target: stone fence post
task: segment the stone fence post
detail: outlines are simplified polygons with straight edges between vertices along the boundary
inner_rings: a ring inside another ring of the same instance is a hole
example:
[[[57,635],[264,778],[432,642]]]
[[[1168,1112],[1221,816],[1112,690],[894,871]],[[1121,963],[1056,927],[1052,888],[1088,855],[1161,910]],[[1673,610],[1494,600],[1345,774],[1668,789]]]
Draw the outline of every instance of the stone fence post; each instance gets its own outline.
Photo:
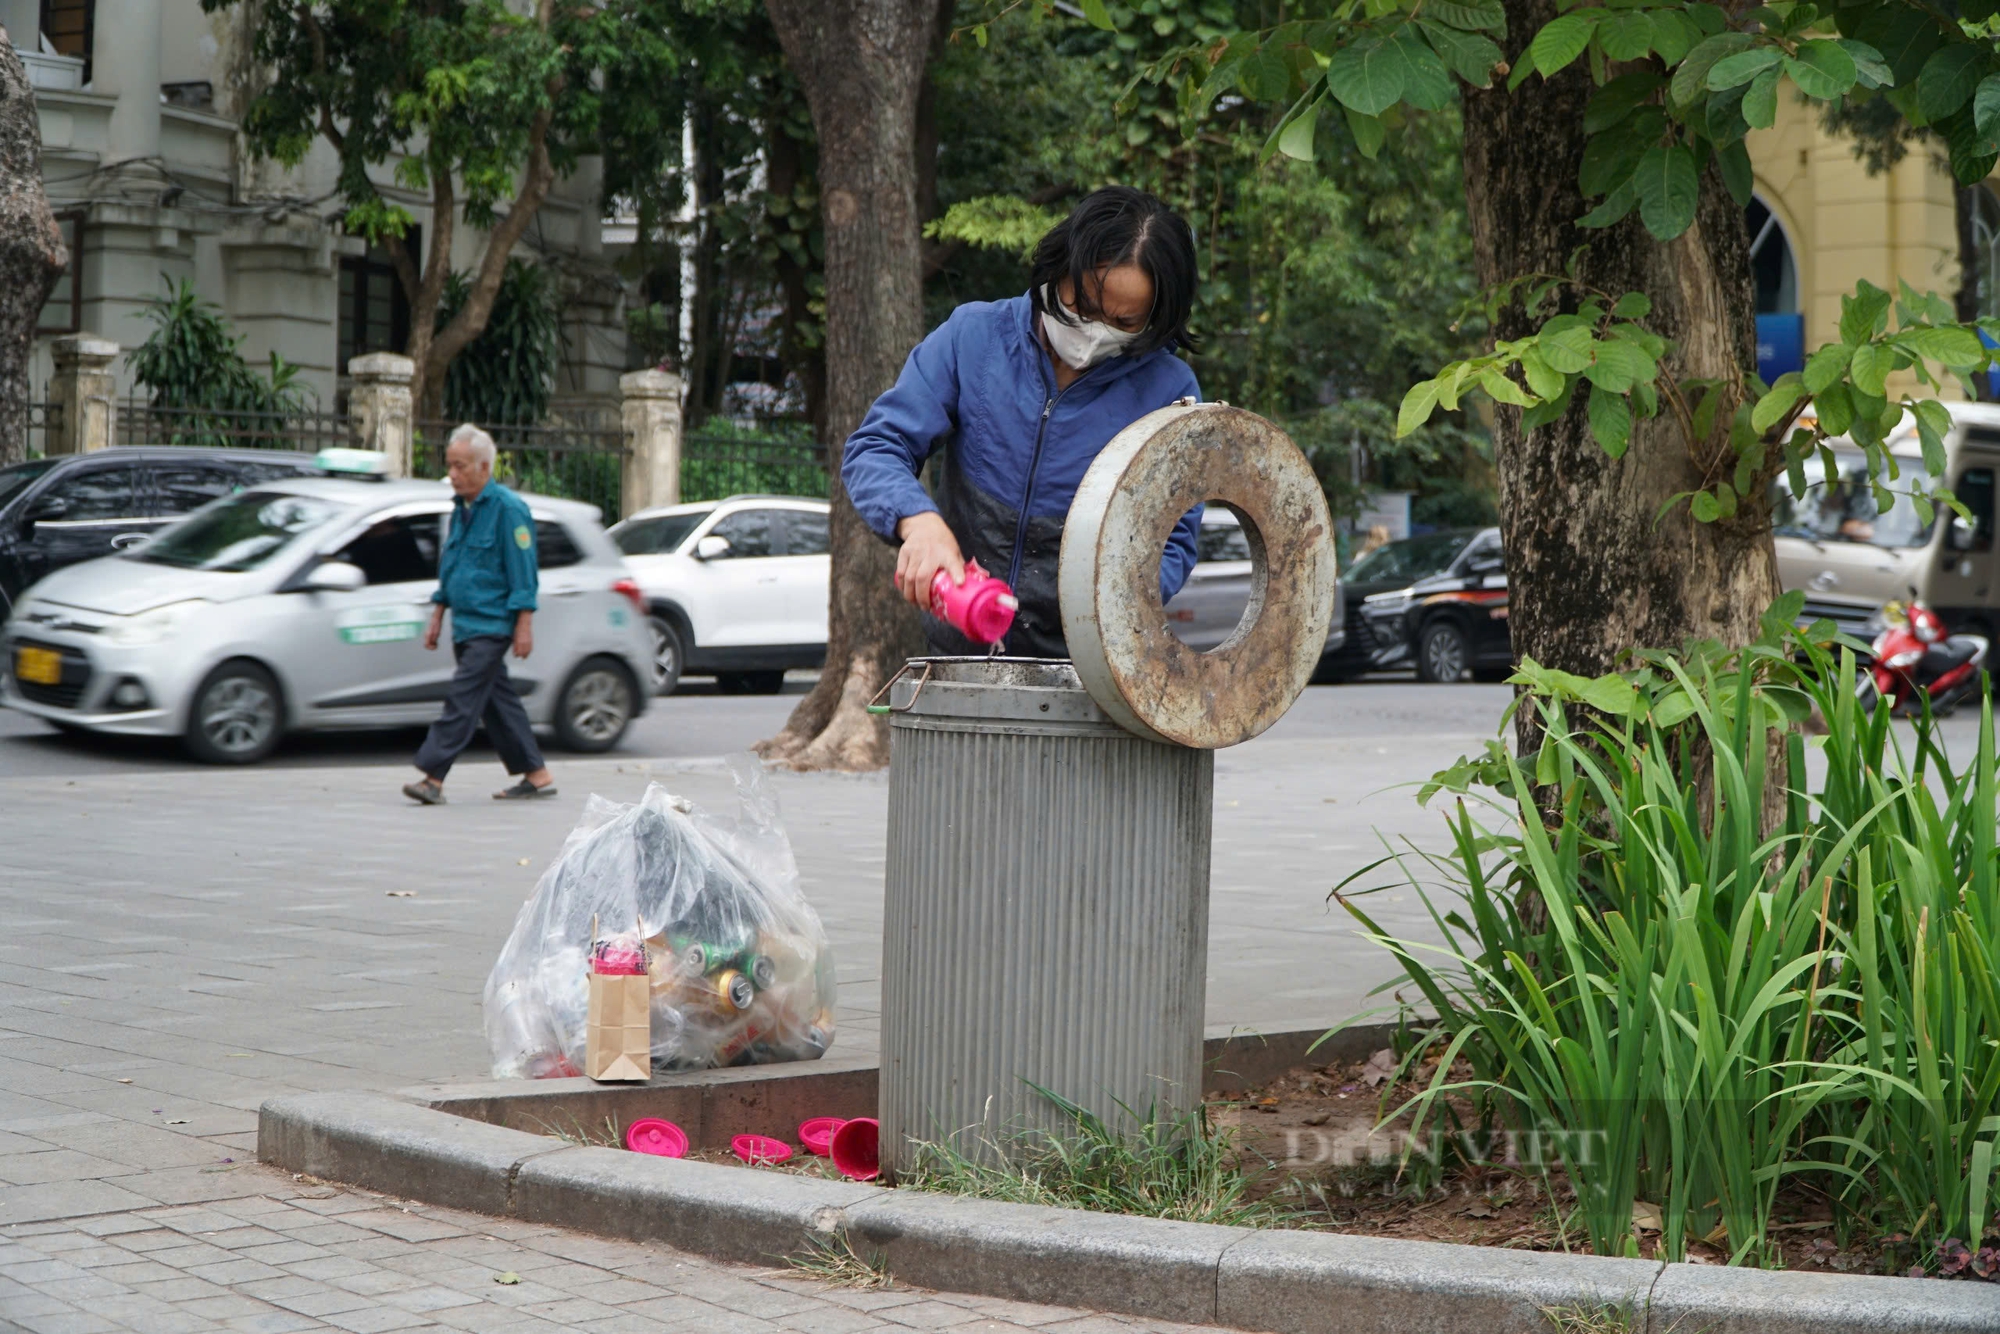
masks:
[[[347,363],[350,377],[349,414],[359,446],[387,455],[387,472],[394,477],[413,476],[413,407],[411,389],[415,365],[409,357],[380,351],[353,358]]]
[[[110,366],[121,350],[116,342],[88,333],[58,336],[52,343],[54,374],[50,393],[60,413],[60,428],[47,439],[49,454],[77,454],[105,449],[114,443],[116,424],[115,402],[116,384]]]
[[[673,374],[655,369],[631,372],[620,376],[623,430],[626,448],[622,475],[620,519],[648,507],[678,503],[680,495],[681,431],[681,379]]]

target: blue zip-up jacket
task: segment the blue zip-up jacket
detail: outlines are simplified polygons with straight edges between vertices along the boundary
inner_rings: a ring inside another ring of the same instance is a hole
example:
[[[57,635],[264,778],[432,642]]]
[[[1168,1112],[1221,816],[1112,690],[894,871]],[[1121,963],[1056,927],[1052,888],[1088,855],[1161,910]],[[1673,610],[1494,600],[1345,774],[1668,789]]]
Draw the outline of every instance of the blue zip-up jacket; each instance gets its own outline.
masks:
[[[1010,584],[1021,604],[1005,644],[1010,655],[1067,657],[1056,586],[1062,527],[1088,465],[1120,430],[1147,413],[1200,393],[1192,370],[1168,350],[1114,357],[1091,368],[1058,394],[1031,300],[1026,294],[1008,300],[964,304],[912,351],[894,387],[880,396],[845,445],[841,475],[849,498],[872,530],[893,543],[899,520],[921,512],[940,511],[967,557]],[[1163,556],[1160,581],[1163,602],[1179,590],[1196,559],[1199,507],[1176,525]],[[934,652],[959,654],[981,651],[943,621],[926,615],[926,632]],[[934,501],[917,479],[928,456],[949,438]]]
[[[431,599],[450,608],[454,642],[482,635],[513,635],[518,612],[537,608],[538,559],[535,522],[526,502],[498,481],[490,481],[472,501],[456,499],[440,557],[439,584]]]

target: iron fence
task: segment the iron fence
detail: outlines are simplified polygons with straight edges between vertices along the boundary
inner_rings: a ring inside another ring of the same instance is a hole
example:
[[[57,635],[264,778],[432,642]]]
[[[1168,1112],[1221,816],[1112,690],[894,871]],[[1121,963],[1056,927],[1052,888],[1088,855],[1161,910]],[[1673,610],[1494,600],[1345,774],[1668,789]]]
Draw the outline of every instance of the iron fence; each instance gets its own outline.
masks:
[[[134,397],[118,403],[114,438],[117,444],[253,448],[312,452],[331,447],[352,447],[357,441],[352,421],[346,413],[311,409],[289,412],[260,412],[156,405]]]
[[[512,489],[582,501],[598,506],[607,524],[620,518],[623,464],[627,449],[621,422],[615,410],[568,411],[561,421],[538,425],[480,424],[493,438],[498,451],[494,474]],[[416,422],[412,465],[418,477],[437,478],[445,475],[444,451],[457,422],[430,420]]]
[[[63,405],[58,402],[31,402],[28,406],[28,419],[25,446],[27,459],[46,456],[57,445],[61,430]]]
[[[772,423],[754,432],[725,427],[707,427],[687,433],[682,443],[681,498],[685,501],[714,500],[737,494],[773,494],[827,497],[829,484],[824,452],[814,441],[806,423]]]

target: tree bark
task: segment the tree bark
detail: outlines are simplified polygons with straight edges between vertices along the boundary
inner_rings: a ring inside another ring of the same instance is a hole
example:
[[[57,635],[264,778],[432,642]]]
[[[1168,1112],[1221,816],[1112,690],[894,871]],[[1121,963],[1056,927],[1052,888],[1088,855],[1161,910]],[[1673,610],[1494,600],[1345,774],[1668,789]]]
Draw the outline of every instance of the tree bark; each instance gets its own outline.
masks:
[[[1518,408],[1498,407],[1493,434],[1510,594],[1509,624],[1515,656],[1591,677],[1618,668],[1620,652],[1638,646],[1676,648],[1694,637],[1740,645],[1755,637],[1761,615],[1779,592],[1767,491],[1775,465],[1762,471],[1730,521],[1697,523],[1682,500],[1658,518],[1671,497],[1730,477],[1736,462],[1727,438],[1735,397],[1724,403],[1709,438],[1690,443],[1670,410],[1636,425],[1628,451],[1615,461],[1590,437],[1582,386],[1570,410],[1556,422],[1524,434]],[[1610,294],[1644,291],[1654,304],[1646,325],[1677,344],[1666,364],[1674,378],[1727,378],[1754,364],[1754,295],[1743,216],[1712,164],[1703,173],[1696,223],[1674,242],[1657,243],[1634,214],[1605,231],[1582,230],[1573,224],[1588,210],[1577,185],[1591,81],[1580,64],[1547,81],[1533,75],[1513,94],[1500,84],[1465,99],[1463,161],[1478,277],[1487,286],[1530,272],[1559,274],[1580,245],[1577,278]],[[1506,0],[1509,61],[1519,61],[1526,41],[1558,12],[1551,0]],[[1538,325],[1516,307],[1502,314],[1495,337],[1518,338]],[[1539,722],[1525,709],[1517,717],[1517,742],[1525,749],[1539,743]],[[1567,310],[1579,303],[1573,291],[1563,298]]]
[[[0,466],[26,459],[31,389],[29,366],[34,332],[42,306],[71,259],[47,200],[40,171],[41,144],[37,109],[25,69],[4,28],[0,26]]]
[[[804,90],[816,129],[825,259],[827,392],[821,441],[829,450],[832,504],[829,640],[822,679],[797,707],[783,731],[757,748],[767,758],[797,768],[874,769],[888,762],[887,725],[864,708],[870,698],[922,641],[915,616],[893,589],[894,553],[867,528],[846,498],[838,470],[840,447],[878,395],[892,385],[910,349],[923,336],[915,160],[917,99],[940,10],[939,0],[766,0],[788,62]]]

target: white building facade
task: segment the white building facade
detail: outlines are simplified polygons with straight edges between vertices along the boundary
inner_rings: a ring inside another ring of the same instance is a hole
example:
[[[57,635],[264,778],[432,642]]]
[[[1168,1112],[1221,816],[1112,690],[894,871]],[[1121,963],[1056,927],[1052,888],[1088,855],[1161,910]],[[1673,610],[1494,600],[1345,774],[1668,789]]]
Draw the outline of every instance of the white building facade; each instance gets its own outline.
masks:
[[[72,264],[44,311],[36,342],[35,395],[39,399],[52,368],[48,343],[63,333],[91,332],[134,350],[150,332],[145,303],[185,279],[226,314],[252,364],[261,367],[273,351],[296,365],[325,408],[335,407],[348,361],[367,352],[404,350],[409,306],[384,255],[341,231],[336,154],[321,140],[295,170],[254,158],[237,128],[251,71],[245,6],[205,15],[198,0],[0,0],[0,25],[22,57],[35,90],[42,134],[44,184],[71,244]],[[562,397],[614,400],[629,359],[624,317],[628,286],[615,273],[602,236],[598,162],[587,157],[574,175],[558,181],[515,255],[552,267],[561,296],[564,355],[555,390]],[[425,236],[431,227],[429,198],[394,184],[392,162],[373,171],[382,194],[408,210]],[[486,237],[460,222],[454,230],[453,268],[474,268]],[[123,355],[116,364],[121,397],[134,389]]]

